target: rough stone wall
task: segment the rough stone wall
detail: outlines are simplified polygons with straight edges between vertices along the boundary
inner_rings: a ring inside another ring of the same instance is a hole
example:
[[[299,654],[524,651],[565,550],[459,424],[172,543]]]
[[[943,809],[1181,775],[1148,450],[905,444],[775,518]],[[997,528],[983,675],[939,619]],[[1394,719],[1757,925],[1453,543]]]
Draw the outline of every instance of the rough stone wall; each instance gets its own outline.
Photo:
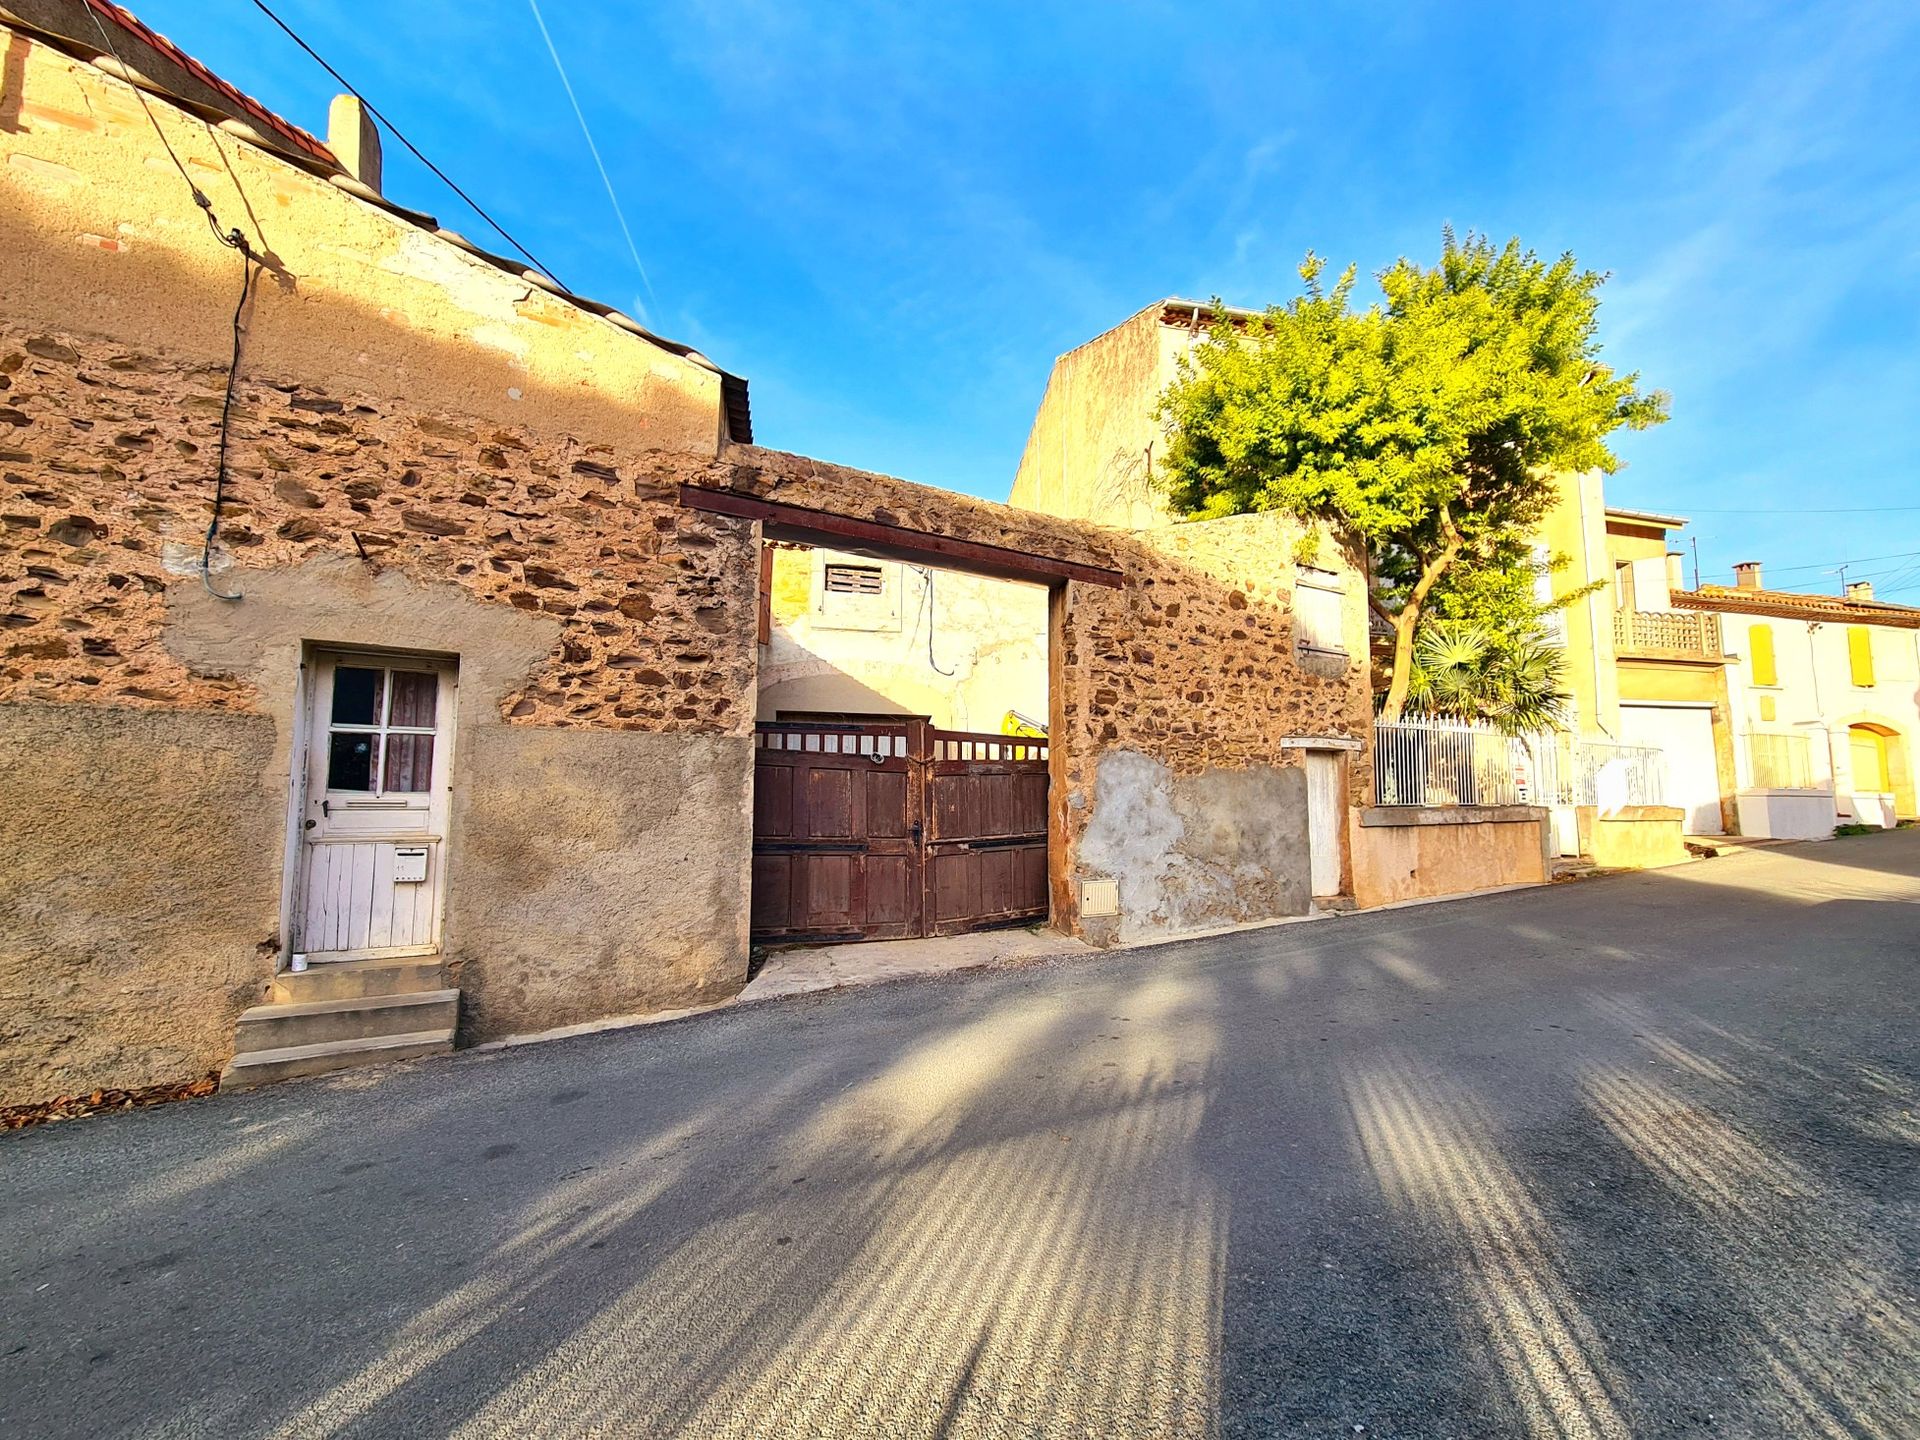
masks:
[[[746,734],[752,726],[754,591],[751,524],[687,511],[631,457],[604,445],[446,414],[422,414],[391,395],[323,393],[295,382],[246,379],[238,386],[229,433],[229,476],[214,583],[245,592],[250,572],[345,556],[372,574],[393,568],[422,581],[450,581],[482,599],[559,622],[552,652],[500,703],[510,721],[535,725]],[[195,572],[211,507],[223,380],[219,371],[138,348],[43,331],[28,332],[0,316],[0,699],[255,710],[254,687],[234,674],[192,672],[158,643],[170,587],[199,585]]]

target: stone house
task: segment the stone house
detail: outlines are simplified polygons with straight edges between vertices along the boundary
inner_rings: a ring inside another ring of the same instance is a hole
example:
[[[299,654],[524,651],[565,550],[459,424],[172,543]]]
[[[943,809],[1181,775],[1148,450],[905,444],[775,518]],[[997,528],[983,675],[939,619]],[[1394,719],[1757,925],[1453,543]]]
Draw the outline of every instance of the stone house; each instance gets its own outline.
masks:
[[[324,143],[234,90],[120,11],[59,0],[11,0],[0,52],[0,771],[0,1103],[189,1081],[224,1067],[237,1083],[725,999],[745,983],[763,848],[821,905],[872,887],[879,843],[761,844],[782,798],[762,788],[760,567],[770,541],[1031,584],[1045,593],[1047,741],[1016,756],[880,757],[862,737],[835,768],[813,749],[814,816],[878,830],[887,797],[907,795],[916,835],[888,852],[912,871],[921,830],[946,823],[924,794],[988,792],[1004,770],[1042,807],[1040,908],[1052,925],[1097,943],[1300,913],[1355,886],[1338,815],[1369,786],[1364,613],[1336,552],[1315,540],[1328,585],[1310,597],[1265,557],[1312,548],[1285,519],[1124,533],[754,447],[747,384],[701,356],[384,196],[372,131],[348,103]],[[920,934],[932,888],[906,892]]]
[[[1205,341],[1218,313],[1211,302],[1168,297],[1057,358],[1035,416],[1012,488],[1010,504],[1048,514],[1127,527],[1149,544],[1178,543],[1177,537],[1193,528],[1252,535],[1269,517],[1248,515],[1203,523],[1178,521],[1153,483],[1166,432],[1156,408],[1187,354]],[[1370,791],[1354,790],[1347,818],[1345,893],[1363,906],[1546,879],[1551,833],[1545,811],[1539,806],[1460,806],[1443,811],[1402,805],[1373,805]],[[1324,546],[1305,556],[1276,547],[1265,550],[1259,567],[1269,583],[1292,592],[1301,664],[1343,666],[1366,645],[1341,631],[1342,616],[1366,608],[1361,571]],[[1252,316],[1257,312],[1227,309],[1228,318]]]

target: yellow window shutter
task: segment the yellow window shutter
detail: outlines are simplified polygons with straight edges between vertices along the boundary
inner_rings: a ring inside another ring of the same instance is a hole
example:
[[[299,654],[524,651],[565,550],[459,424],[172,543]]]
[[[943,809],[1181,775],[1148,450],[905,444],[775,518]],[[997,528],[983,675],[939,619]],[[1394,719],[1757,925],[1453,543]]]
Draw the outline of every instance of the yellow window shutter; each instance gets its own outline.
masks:
[[[1848,642],[1852,684],[1868,688],[1874,684],[1870,629],[1865,626],[1848,626]]]
[[[1773,635],[1770,626],[1762,624],[1749,627],[1750,657],[1753,685],[1772,686],[1778,684]]]
[[[1759,702],[1759,717],[1764,722],[1773,722],[1777,717],[1777,710],[1774,696],[1761,696]]]

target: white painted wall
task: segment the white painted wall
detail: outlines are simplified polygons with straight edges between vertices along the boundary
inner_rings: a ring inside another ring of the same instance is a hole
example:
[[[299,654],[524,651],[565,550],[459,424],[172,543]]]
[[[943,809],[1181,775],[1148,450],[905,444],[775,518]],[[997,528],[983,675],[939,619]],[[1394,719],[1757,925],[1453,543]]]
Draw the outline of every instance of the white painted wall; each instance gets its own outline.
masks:
[[[1870,688],[1853,685],[1846,624],[1722,612],[1723,641],[1731,658],[1727,673],[1735,736],[1736,772],[1741,793],[1751,792],[1755,783],[1748,737],[1756,732],[1808,736],[1814,783],[1823,790],[1838,790],[1837,817],[1875,823],[1887,809],[1858,790],[1851,763],[1848,726],[1859,720],[1872,720],[1897,729],[1912,764],[1916,739],[1920,737],[1920,631],[1871,626],[1875,682]],[[1750,632],[1758,624],[1772,629],[1778,683],[1772,687],[1754,684]],[[1762,718],[1763,698],[1773,701],[1774,718]]]
[[[1009,708],[1045,724],[1048,717],[1047,660],[1047,593],[1044,587],[878,560],[826,549],[775,549],[771,643],[762,652],[757,718],[771,720],[781,711],[865,712],[926,715],[940,728],[998,732]],[[885,586],[880,596],[830,594],[823,589],[825,568],[839,563],[880,568]]]

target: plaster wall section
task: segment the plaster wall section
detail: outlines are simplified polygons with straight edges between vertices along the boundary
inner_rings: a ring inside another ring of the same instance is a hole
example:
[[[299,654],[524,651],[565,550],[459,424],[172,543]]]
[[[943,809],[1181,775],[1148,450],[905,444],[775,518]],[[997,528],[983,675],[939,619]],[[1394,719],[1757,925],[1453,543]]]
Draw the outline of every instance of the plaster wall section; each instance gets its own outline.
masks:
[[[1571,696],[1578,733],[1586,739],[1619,742],[1619,689],[1614,648],[1612,566],[1604,517],[1605,506],[1601,476],[1598,471],[1555,476],[1555,502],[1541,522],[1538,541],[1550,558],[1563,556],[1565,564],[1552,574],[1552,593],[1558,600],[1576,596],[1561,612],[1560,632],[1564,645],[1566,683]],[[1581,595],[1598,582],[1600,588]]]
[[[480,1041],[605,1018],[715,1002],[737,994],[747,981],[752,760],[751,741],[739,736],[538,729],[491,724],[470,736],[454,795],[452,860],[443,951],[448,983],[462,989],[462,1039]]]
[[[9,58],[0,121],[0,283],[8,321],[25,331],[113,337],[122,346],[165,348],[192,366],[225,365],[242,277],[242,257],[219,242],[157,135],[155,123],[225,228],[239,227],[262,260],[246,322],[245,372],[254,376],[295,376],[326,391],[402,395],[424,412],[456,411],[494,424],[563,430],[617,446],[715,453],[723,432],[719,374],[641,338],[262,148],[217,129],[160,97],[143,109],[134,87],[12,28],[0,26],[0,46]]]
[[[1109,750],[1096,762],[1093,805],[1076,854],[1080,871],[1114,879],[1119,889],[1119,915],[1107,923],[1085,922],[1104,938],[1120,942],[1305,913],[1311,904],[1305,771],[1297,766],[1253,766],[1179,775],[1164,761],[1129,750]]]
[[[277,745],[274,723],[260,716],[0,702],[0,988],[0,1104],[198,1080],[217,1070],[232,1051],[235,1016],[258,1001],[275,960],[284,800],[268,809],[260,801]]]
[[[1154,412],[1160,395],[1173,377],[1177,355],[1186,347],[1186,332],[1162,325],[1158,303],[1056,360],[1016,472],[1009,503],[1015,507],[1128,528],[1139,528],[1166,522],[1172,517],[1150,483],[1154,464],[1166,440]]]
[[[1395,816],[1391,810],[1350,810],[1349,835],[1355,903],[1363,908],[1513,885],[1545,883],[1551,876],[1547,812],[1538,808],[1504,807],[1489,813],[1466,809],[1417,811]]]
[[[780,547],[773,550],[770,643],[762,652],[758,717],[769,721],[784,711],[926,715],[941,728],[998,732],[1009,710],[1044,722],[1047,714],[1046,593],[1044,587],[823,549]],[[878,573],[880,592],[872,595],[833,594],[826,590],[827,567],[846,565]]]

